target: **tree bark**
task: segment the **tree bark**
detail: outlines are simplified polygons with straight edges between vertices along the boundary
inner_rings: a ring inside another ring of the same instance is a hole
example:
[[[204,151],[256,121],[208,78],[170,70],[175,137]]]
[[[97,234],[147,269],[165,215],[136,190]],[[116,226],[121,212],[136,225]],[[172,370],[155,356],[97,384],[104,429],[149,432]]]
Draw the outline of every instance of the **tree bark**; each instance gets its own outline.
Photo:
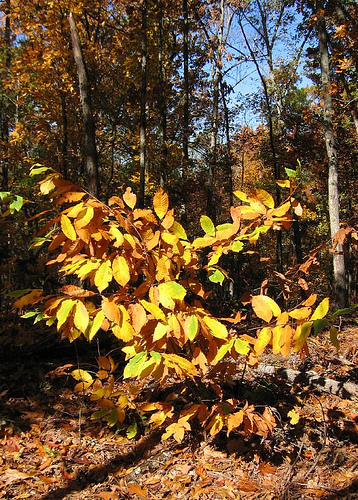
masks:
[[[339,205],[338,163],[336,146],[333,127],[333,110],[332,97],[330,93],[330,61],[328,47],[328,39],[323,8],[321,3],[317,2],[316,6],[318,22],[317,27],[318,34],[321,74],[322,94],[324,103],[323,118],[324,133],[328,162],[328,198],[331,238],[333,238],[340,228]],[[337,245],[335,253],[333,255],[333,270],[335,299],[339,306],[345,306],[347,302],[347,289],[345,263],[342,245]]]
[[[69,18],[72,47],[78,75],[80,95],[84,128],[84,147],[85,165],[87,177],[87,189],[94,196],[98,197],[99,193],[98,158],[97,153],[95,131],[95,124],[92,110],[91,99],[91,90],[86,67],[75,22],[71,12]]]
[[[159,102],[160,124],[160,186],[164,189],[167,179],[167,161],[168,157],[167,140],[167,121],[166,98],[165,93],[164,70],[164,47],[163,24],[163,0],[158,0],[158,46],[159,86]]]
[[[188,8],[188,4],[187,0],[183,0],[182,8],[183,10],[183,57],[184,87],[183,121],[183,150],[184,160],[183,177],[186,178],[187,171],[189,158],[189,96],[189,27]]]
[[[146,115],[147,95],[147,0],[143,0],[141,12],[142,16],[141,29],[142,34],[141,43],[141,96],[140,119],[140,182],[138,202],[139,207],[143,208],[145,204],[146,171],[146,125],[147,119]]]
[[[8,191],[9,185],[8,175],[9,169],[9,109],[7,96],[4,94],[2,109],[1,137],[4,145],[3,159],[2,164],[2,181],[1,186],[3,191]],[[10,71],[11,61],[11,30],[10,11],[11,7],[10,0],[6,0],[5,7],[5,45],[5,49],[6,53],[5,58],[5,71],[7,75]]]

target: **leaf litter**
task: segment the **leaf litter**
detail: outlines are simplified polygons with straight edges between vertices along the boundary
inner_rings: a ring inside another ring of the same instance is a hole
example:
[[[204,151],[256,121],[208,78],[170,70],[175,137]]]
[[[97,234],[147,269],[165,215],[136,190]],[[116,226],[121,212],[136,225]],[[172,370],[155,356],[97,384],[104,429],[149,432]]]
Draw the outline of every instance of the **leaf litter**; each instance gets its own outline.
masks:
[[[245,436],[239,432],[227,436],[225,430],[214,437],[194,433],[186,435],[181,445],[171,438],[161,442],[162,428],[152,431],[144,427],[139,438],[129,439],[99,421],[91,420],[91,415],[97,407],[82,394],[73,392],[74,381],[69,374],[76,364],[74,353],[61,347],[57,349],[41,349],[35,344],[23,347],[26,342],[12,342],[23,346],[18,349],[8,347],[3,330],[0,336],[0,344],[5,348],[0,371],[0,498],[6,499],[65,500],[176,499],[315,499],[358,498],[358,401],[345,399],[306,387],[298,382],[293,385],[275,376],[263,377],[251,370],[240,385],[241,396],[257,406],[269,404],[278,424],[269,437]],[[325,333],[309,340],[310,354],[303,366],[298,357],[292,357],[287,361],[272,356],[263,361],[290,364],[291,368],[312,369],[323,376],[342,381],[358,382],[358,342],[357,327],[348,325],[342,338],[340,354],[334,352]],[[81,365],[90,362],[87,351],[80,359]]]

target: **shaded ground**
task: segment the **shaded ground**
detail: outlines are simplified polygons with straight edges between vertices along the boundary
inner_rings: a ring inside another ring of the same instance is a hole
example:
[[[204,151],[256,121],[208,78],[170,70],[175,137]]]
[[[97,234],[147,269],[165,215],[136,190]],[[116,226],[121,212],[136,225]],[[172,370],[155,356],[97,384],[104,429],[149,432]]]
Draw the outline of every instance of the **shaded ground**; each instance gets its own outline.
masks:
[[[147,431],[137,440],[129,440],[89,417],[96,408],[84,396],[72,393],[74,382],[68,374],[71,363],[77,364],[75,346],[59,347],[56,339],[36,329],[12,333],[3,326],[0,335],[1,360],[0,371],[0,498],[44,500],[131,499],[196,499],[200,500],[227,499],[316,499],[358,498],[358,400],[348,400],[300,386],[293,387],[284,380],[260,377],[252,372],[245,373],[246,392],[257,405],[270,405],[277,420],[277,427],[268,439],[230,434],[229,440],[224,432],[214,439],[192,434],[180,445],[172,440],[160,441],[161,430]],[[358,382],[358,333],[356,327],[347,326],[342,336],[342,349],[338,356],[324,334],[309,341],[311,354],[303,366],[296,357],[284,362],[292,368],[307,368],[337,380]],[[87,368],[95,361],[96,351],[78,349],[79,362]],[[294,426],[286,414],[294,408],[299,414],[299,421]],[[267,359],[270,364],[279,360]]]

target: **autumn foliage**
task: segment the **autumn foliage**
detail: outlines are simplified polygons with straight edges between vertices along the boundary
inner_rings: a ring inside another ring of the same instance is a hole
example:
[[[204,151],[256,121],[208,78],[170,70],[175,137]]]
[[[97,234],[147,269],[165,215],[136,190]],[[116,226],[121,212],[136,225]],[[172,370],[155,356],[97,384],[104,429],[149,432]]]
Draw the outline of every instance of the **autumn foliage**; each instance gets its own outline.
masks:
[[[202,236],[190,241],[183,226],[176,220],[167,195],[160,187],[153,197],[153,209],[136,208],[136,196],[128,187],[122,197],[113,196],[106,205],[50,169],[37,165],[32,168],[31,175],[46,174],[39,183],[41,194],[51,196],[54,214],[42,229],[36,240],[38,245],[46,245],[51,257],[47,264],[58,267],[58,272],[68,280],[59,293],[48,295],[38,288],[17,298],[13,306],[19,309],[30,308],[22,315],[45,321],[48,326],[55,325],[62,338],[74,341],[81,336],[91,341],[103,330],[119,340],[125,355],[124,379],[129,381],[116,393],[114,373],[118,366],[111,356],[99,356],[97,374],[80,369],[74,370],[72,374],[77,382],[75,390],[87,392],[100,408],[93,416],[125,428],[129,436],[134,436],[143,417],[152,427],[165,426],[164,439],[172,436],[180,442],[186,431],[200,428],[214,436],[224,428],[228,435],[235,430],[267,436],[276,424],[269,406],[259,412],[245,401],[225,397],[224,385],[233,382],[245,365],[255,366],[265,349],[271,349],[273,353],[287,356],[292,352],[307,353],[306,340],[311,333],[318,333],[331,324],[327,317],[329,302],[326,297],[314,308],[317,296],[311,293],[299,303],[291,294],[296,282],[307,272],[315,256],[311,255],[305,263],[288,272],[289,277],[274,271],[272,277],[283,287],[280,301],[267,295],[267,279],[260,292],[245,293],[242,299],[243,308],[231,317],[217,318],[205,307],[212,288],[232,279],[220,264],[221,257],[230,254],[251,254],[260,237],[272,238],[272,232],[290,228],[292,211],[301,212],[301,205],[294,199],[295,179],[277,182],[287,193],[285,200],[276,208],[272,195],[261,189],[252,190],[248,195],[238,190],[234,194],[241,204],[230,208],[231,222],[215,226],[208,216],[201,216]],[[332,342],[337,345],[337,328],[331,326]]]

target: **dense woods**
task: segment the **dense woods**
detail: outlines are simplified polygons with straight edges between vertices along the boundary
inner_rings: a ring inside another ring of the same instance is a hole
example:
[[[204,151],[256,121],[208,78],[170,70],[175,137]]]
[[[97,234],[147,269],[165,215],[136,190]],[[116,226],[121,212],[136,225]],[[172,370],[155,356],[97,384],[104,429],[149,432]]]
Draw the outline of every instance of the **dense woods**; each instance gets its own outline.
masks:
[[[260,405],[239,393],[247,369],[257,370],[261,360],[286,359],[291,353],[303,363],[317,339],[328,337],[332,353],[340,348],[342,316],[355,314],[357,298],[358,208],[356,196],[358,185],[358,20],[355,0],[274,0],[78,0],[2,0],[1,4],[0,75],[1,178],[0,259],[1,294],[0,311],[6,330],[26,331],[25,321],[42,331],[55,332],[65,351],[71,343],[98,340],[97,369],[73,365],[74,391],[98,406],[91,417],[132,438],[144,435],[147,429],[161,429],[161,439],[181,442],[194,430],[206,436],[235,435],[269,437],[279,421],[268,400]],[[292,427],[300,420],[296,405],[286,416]],[[353,398],[357,387],[345,386]]]

